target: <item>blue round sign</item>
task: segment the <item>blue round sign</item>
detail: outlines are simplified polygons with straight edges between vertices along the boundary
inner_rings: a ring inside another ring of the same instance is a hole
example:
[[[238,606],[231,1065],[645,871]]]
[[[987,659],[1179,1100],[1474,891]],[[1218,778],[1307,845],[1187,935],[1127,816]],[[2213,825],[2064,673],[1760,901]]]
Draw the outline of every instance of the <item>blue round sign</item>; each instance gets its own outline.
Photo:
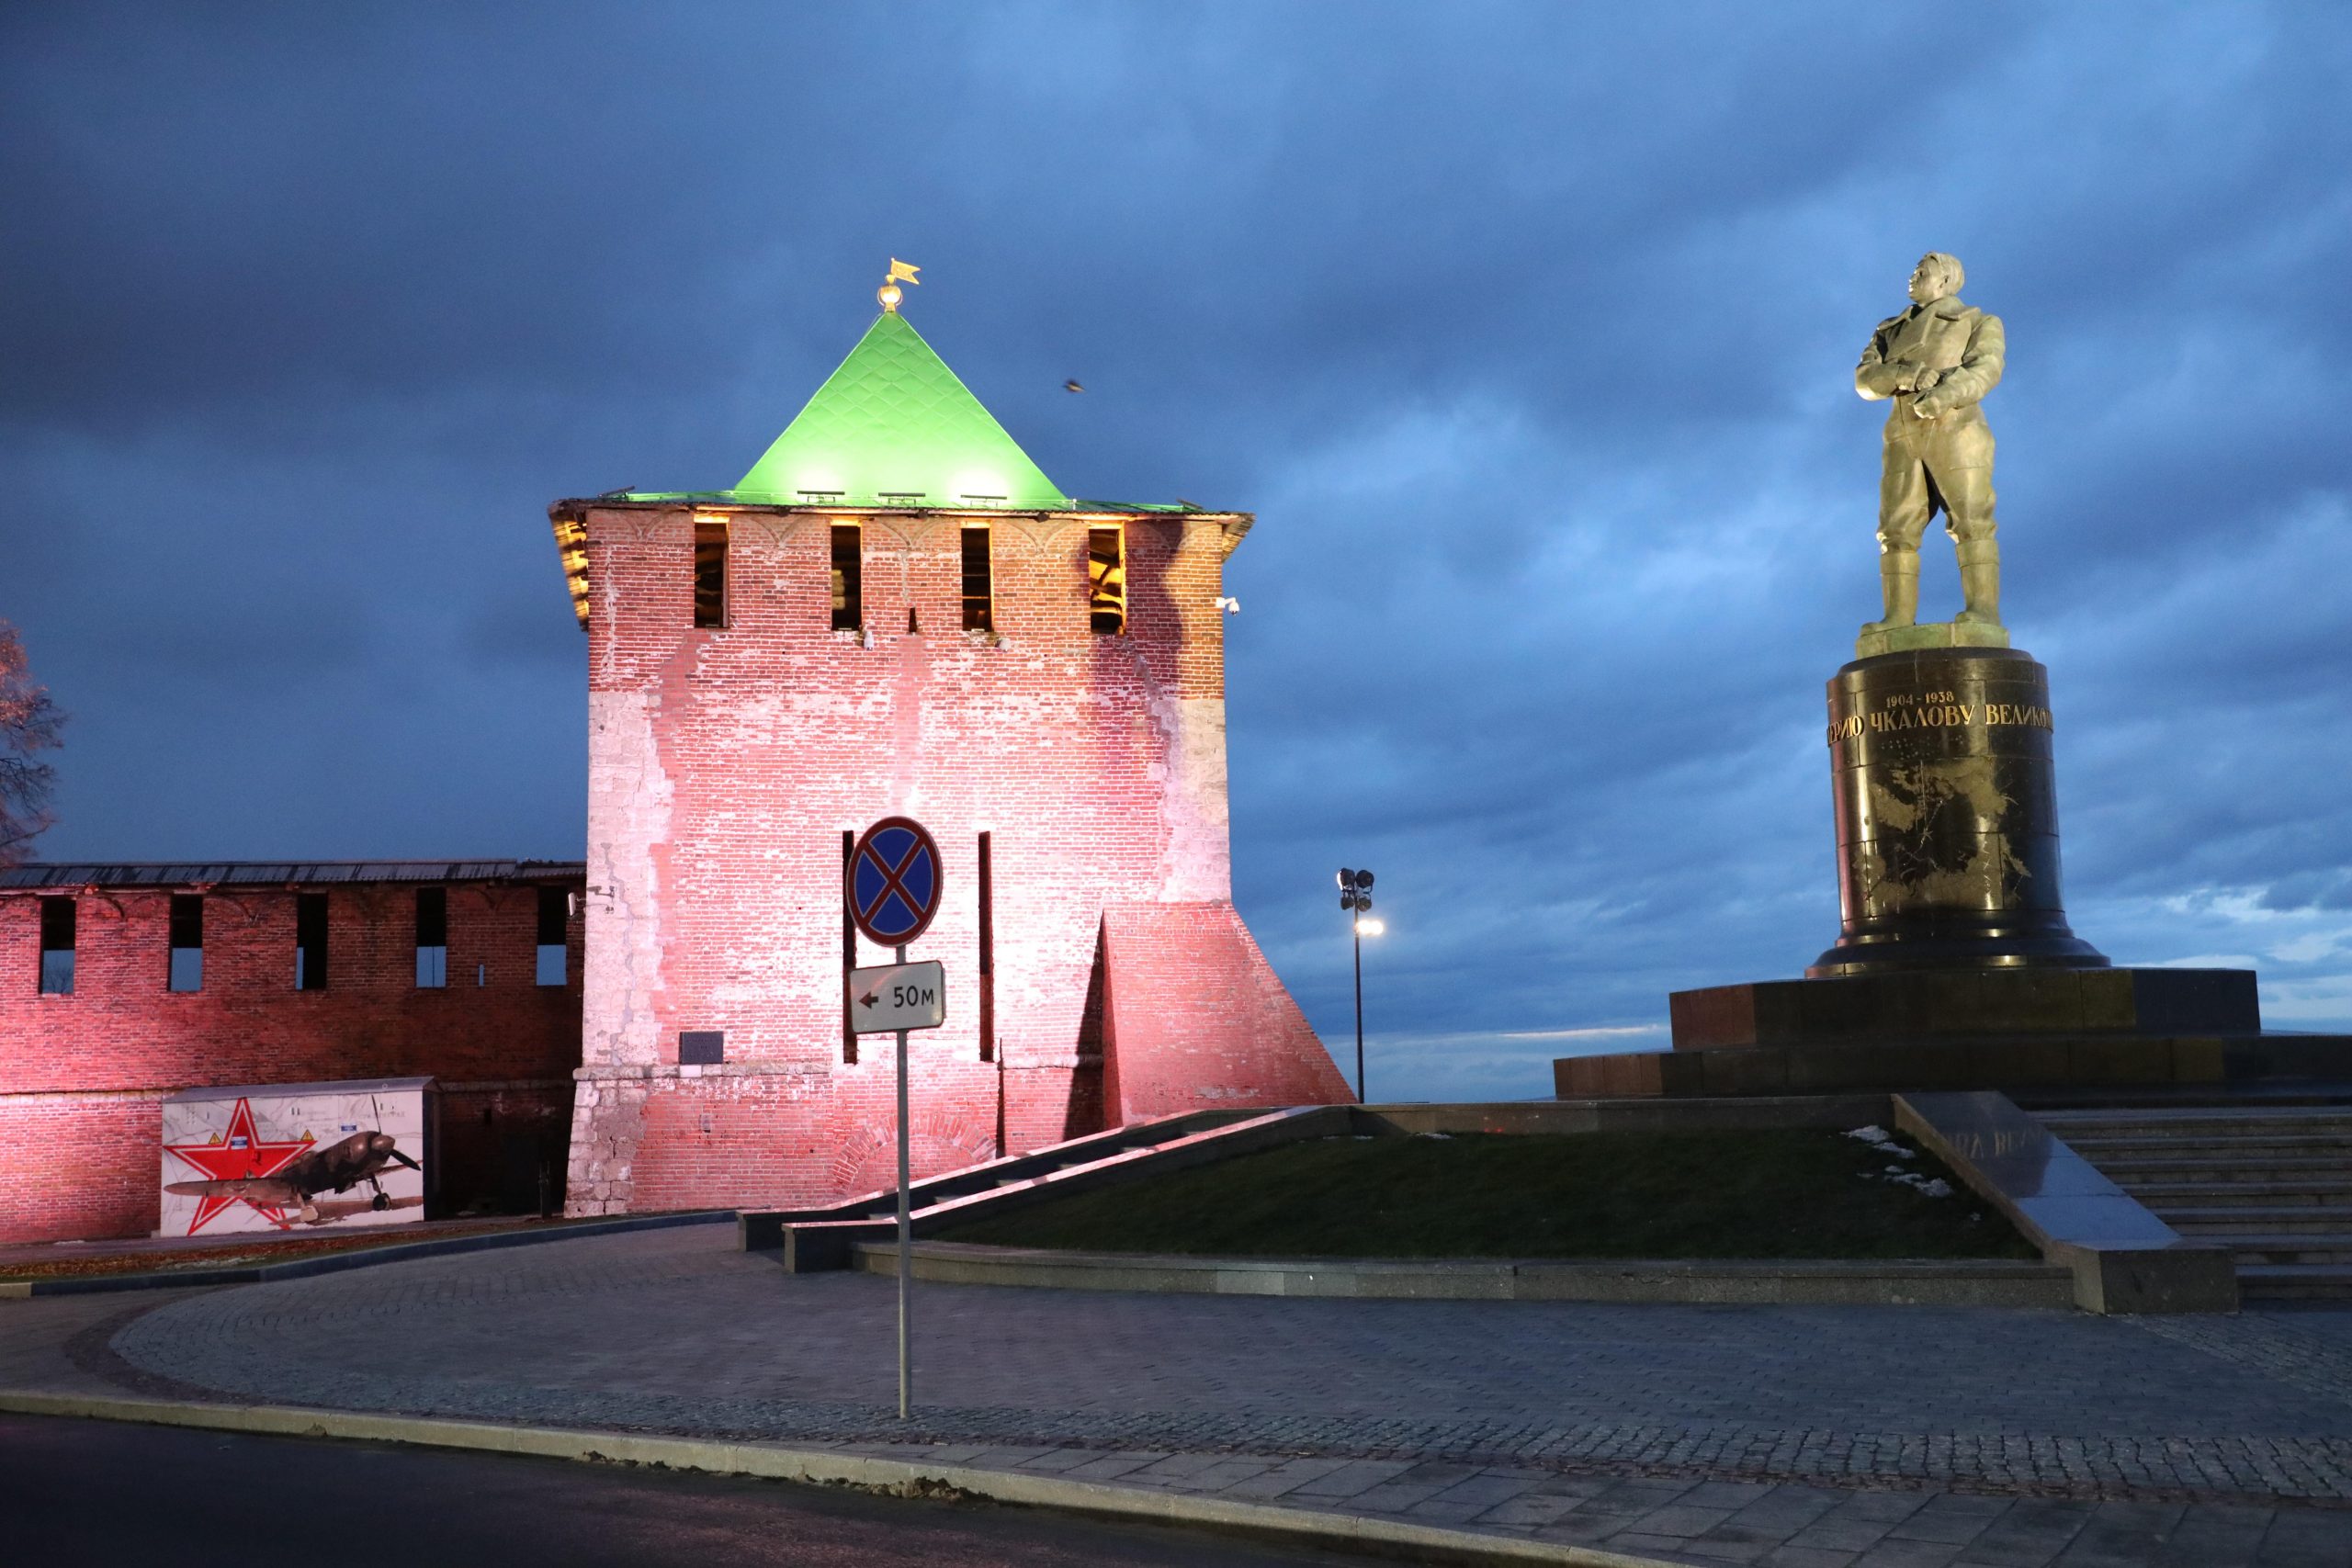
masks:
[[[851,916],[860,932],[881,946],[901,946],[915,941],[930,924],[938,908],[944,879],[939,849],[927,829],[908,818],[891,817],[874,823],[854,843],[845,878],[845,892]]]

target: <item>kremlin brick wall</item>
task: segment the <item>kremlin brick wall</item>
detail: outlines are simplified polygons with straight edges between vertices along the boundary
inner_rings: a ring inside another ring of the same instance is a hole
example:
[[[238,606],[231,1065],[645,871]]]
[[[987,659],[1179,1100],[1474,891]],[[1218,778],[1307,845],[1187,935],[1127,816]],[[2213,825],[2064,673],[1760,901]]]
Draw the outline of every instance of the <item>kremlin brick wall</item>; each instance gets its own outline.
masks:
[[[575,914],[566,933],[565,985],[537,985],[537,885],[523,882],[448,883],[447,987],[416,986],[414,883],[340,883],[298,889],[328,894],[328,987],[294,989],[297,887],[217,886],[204,895],[202,987],[177,994],[168,989],[170,896],[194,886],[0,886],[0,1242],[148,1235],[159,1222],[161,1100],[185,1088],[432,1075],[439,1082],[440,1110],[435,1148],[440,1213],[510,1201],[520,1151],[548,1159],[560,1182],[572,1069],[578,1065],[582,925]],[[72,896],[76,908],[73,992],[40,994],[40,902],[47,896]]]

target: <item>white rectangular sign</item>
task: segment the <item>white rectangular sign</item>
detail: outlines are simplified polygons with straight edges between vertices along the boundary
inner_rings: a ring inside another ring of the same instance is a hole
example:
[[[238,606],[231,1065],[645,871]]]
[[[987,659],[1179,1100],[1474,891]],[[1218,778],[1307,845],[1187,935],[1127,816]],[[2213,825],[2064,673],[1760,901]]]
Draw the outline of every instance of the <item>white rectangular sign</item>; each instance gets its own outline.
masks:
[[[861,1034],[941,1027],[944,1021],[944,964],[934,962],[854,969],[849,973],[853,1032]]]

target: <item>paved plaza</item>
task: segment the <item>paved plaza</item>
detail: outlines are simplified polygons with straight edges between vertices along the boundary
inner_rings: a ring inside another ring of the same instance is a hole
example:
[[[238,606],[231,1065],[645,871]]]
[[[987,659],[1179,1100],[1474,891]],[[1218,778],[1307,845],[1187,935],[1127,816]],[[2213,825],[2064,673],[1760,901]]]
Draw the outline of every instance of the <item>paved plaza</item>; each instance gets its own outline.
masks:
[[[861,1274],[786,1275],[769,1258],[733,1251],[731,1226],[691,1225],[426,1259],[249,1287],[0,1302],[0,1385],[763,1440],[1384,1516],[1692,1562],[1759,1562],[1789,1568],[2000,1568],[2152,1562],[2300,1568],[2352,1563],[2352,1311],[2265,1311],[2224,1318],[2102,1318],[2059,1311],[1313,1300],[917,1287],[917,1419],[896,1420],[891,1281]]]

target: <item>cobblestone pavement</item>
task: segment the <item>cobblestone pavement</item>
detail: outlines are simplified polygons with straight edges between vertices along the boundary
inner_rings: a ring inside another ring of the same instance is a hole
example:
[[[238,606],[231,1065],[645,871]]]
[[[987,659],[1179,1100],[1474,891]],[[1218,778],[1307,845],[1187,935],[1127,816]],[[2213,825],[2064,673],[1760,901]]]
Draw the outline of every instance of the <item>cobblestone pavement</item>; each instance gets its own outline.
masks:
[[[701,1226],[593,1238],[149,1301],[0,1303],[0,1378],[354,1409],[779,1440],[1370,1513],[1700,1562],[1879,1568],[2063,1564],[2352,1565],[2352,1311],[2250,1313],[2230,1319],[2120,1319],[2012,1310],[1618,1306],[1532,1303],[1296,1301],[918,1286],[918,1420],[893,1419],[892,1283],[853,1273],[797,1276],[732,1250],[730,1228]]]

